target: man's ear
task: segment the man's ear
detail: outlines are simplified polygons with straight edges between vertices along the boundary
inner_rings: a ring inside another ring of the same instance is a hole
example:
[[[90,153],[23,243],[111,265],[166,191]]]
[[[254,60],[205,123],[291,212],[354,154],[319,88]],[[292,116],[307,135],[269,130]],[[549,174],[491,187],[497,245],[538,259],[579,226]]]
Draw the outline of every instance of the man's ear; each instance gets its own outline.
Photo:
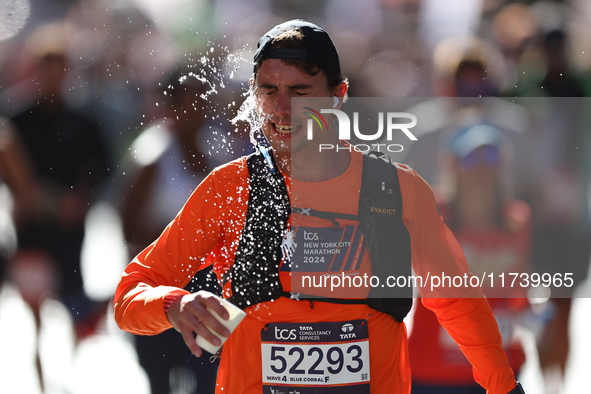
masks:
[[[343,101],[348,89],[346,82],[341,82],[334,90],[334,99],[333,108],[338,109],[340,109],[343,103]]]
[[[254,86],[255,81],[254,76],[250,78],[249,79],[249,89],[252,90]]]

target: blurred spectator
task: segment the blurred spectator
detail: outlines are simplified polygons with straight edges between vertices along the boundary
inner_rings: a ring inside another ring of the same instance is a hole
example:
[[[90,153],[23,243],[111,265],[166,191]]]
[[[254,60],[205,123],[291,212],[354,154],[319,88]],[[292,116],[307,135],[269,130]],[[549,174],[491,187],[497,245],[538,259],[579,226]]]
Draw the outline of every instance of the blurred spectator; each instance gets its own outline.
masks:
[[[583,74],[578,72],[573,69],[569,56],[569,46],[568,37],[566,31],[561,29],[554,29],[543,34],[540,40],[539,47],[539,59],[543,61],[542,67],[537,68],[545,68],[545,73],[532,73],[533,77],[523,72],[517,81],[514,89],[510,90],[506,93],[507,96],[552,97],[587,97],[591,95],[591,81]]]
[[[7,369],[17,374],[10,373],[2,378],[2,389],[9,389],[18,381],[18,371],[30,370],[36,377],[29,388],[37,387],[44,393],[47,385],[55,387],[55,383],[43,373],[47,364],[42,363],[42,335],[48,332],[42,330],[47,323],[47,300],[56,296],[57,288],[57,279],[55,263],[50,255],[43,250],[17,248],[17,239],[15,227],[27,222],[35,208],[34,189],[31,164],[22,147],[19,139],[8,120],[0,118],[0,306],[9,315],[10,308],[20,303],[23,311],[10,317],[6,316],[0,317],[0,332],[6,334],[7,330],[6,323],[18,326],[21,331],[30,333],[32,341],[28,353],[23,347],[19,348],[22,355],[11,361],[15,364]],[[29,323],[18,318],[28,314],[31,318]],[[65,346],[62,352],[67,353]]]
[[[585,141],[588,130],[588,106],[585,101],[577,98],[589,96],[591,92],[591,81],[572,68],[568,48],[568,36],[563,29],[549,31],[543,34],[539,48],[539,56],[545,62],[546,72],[541,74],[538,79],[526,79],[517,83],[517,88],[510,91],[507,95],[535,97],[540,98],[524,100],[538,108],[542,105],[552,110],[541,112],[535,111],[538,116],[534,129],[527,134],[528,143],[517,152],[522,159],[529,162],[532,170],[528,178],[523,180],[520,192],[533,208],[534,230],[532,260],[536,270],[541,273],[559,274],[572,273],[576,283],[572,288],[553,287],[551,303],[554,308],[554,315],[539,340],[538,349],[540,363],[546,382],[546,393],[559,393],[563,384],[570,347],[569,321],[574,289],[587,278],[591,253],[591,228],[588,203],[589,169],[584,166],[589,147]]]
[[[453,232],[465,253],[471,272],[480,277],[485,276],[487,280],[483,287],[499,326],[503,340],[503,347],[516,376],[524,363],[525,355],[521,341],[516,336],[519,319],[528,309],[528,302],[525,296],[525,289],[512,294],[500,285],[498,274],[519,273],[528,271],[531,232],[529,207],[524,202],[513,199],[509,193],[507,173],[511,146],[499,129],[484,123],[466,128],[455,135],[445,156],[444,171],[446,175],[438,186],[438,199],[444,220]],[[409,342],[409,352],[413,377],[413,394],[441,394],[446,393],[485,394],[485,390],[474,381],[472,367],[460,349],[439,324],[435,315],[417,302]],[[492,275],[497,285],[490,286],[487,275]]]
[[[56,265],[49,254],[43,250],[32,250],[19,249],[16,254],[9,263],[8,276],[9,281],[15,286],[26,305],[30,308],[34,318],[35,336],[35,364],[42,392],[45,391],[44,386],[45,380],[43,374],[43,370],[40,355],[40,335],[42,323],[41,309],[44,302],[47,298],[55,296],[57,285]]]
[[[433,56],[433,69],[432,90],[435,97],[407,110],[422,120],[412,131],[419,139],[411,145],[402,160],[411,166],[430,184],[437,184],[439,180],[439,167],[438,158],[443,144],[457,132],[458,127],[466,127],[470,125],[485,122],[507,130],[514,130],[516,124],[520,126],[523,122],[523,111],[513,104],[496,98],[502,90],[505,63],[499,51],[491,42],[475,37],[456,36],[448,38],[440,42],[435,49]]]
[[[0,209],[13,220],[17,223],[23,222],[34,207],[33,192],[33,183],[31,163],[23,148],[22,144],[11,123],[7,118],[0,118]]]
[[[73,4],[64,21],[73,29],[69,43],[73,72],[69,73],[67,82],[71,87],[68,92],[68,99],[81,108],[85,113],[99,121],[101,130],[110,149],[112,159],[119,162],[124,152],[135,135],[135,131],[147,109],[142,105],[155,79],[175,61],[177,54],[176,46],[144,15],[130,4],[106,8],[103,2],[92,0],[84,0]]]
[[[24,300],[34,312],[36,330],[38,334],[40,324],[39,307],[41,300],[41,295],[36,292],[37,286],[45,287],[43,281],[34,281],[43,275],[42,271],[28,270],[14,256],[17,246],[17,238],[14,223],[23,221],[32,207],[31,201],[32,191],[32,179],[30,171],[30,164],[8,119],[0,118],[0,296],[3,292],[3,286],[5,281],[15,284]],[[34,362],[39,384],[43,385],[42,370],[37,347],[36,345]]]
[[[539,34],[538,30],[539,28],[536,16],[530,5],[522,3],[512,3],[504,6],[493,15],[491,19],[491,33],[504,57],[507,65],[507,86],[516,86],[517,80],[534,78],[542,73],[543,64],[536,52],[532,50]]]
[[[37,89],[33,96],[26,96],[31,102],[11,119],[32,163],[36,186],[33,194],[35,208],[17,228],[20,248],[45,250],[55,263],[57,270],[58,294],[74,317],[78,336],[83,337],[93,329],[96,307],[85,294],[80,269],[81,248],[84,238],[84,221],[89,208],[96,199],[108,173],[109,161],[107,152],[96,124],[79,114],[65,102],[63,92],[65,79],[70,69],[66,43],[66,32],[60,23],[40,27],[27,39],[26,48],[32,67],[31,81],[35,82]]]
[[[454,36],[441,41],[436,47],[433,54],[433,92],[436,97],[494,97],[500,94],[503,84],[503,75],[505,68],[505,62],[497,47],[489,41],[473,36]]]
[[[561,30],[552,30],[544,35],[543,46],[543,52],[548,67],[546,74],[540,83],[540,87],[545,93],[545,95],[553,97],[585,97],[591,95],[591,84],[589,80],[578,76],[570,67],[568,55],[567,34]]]

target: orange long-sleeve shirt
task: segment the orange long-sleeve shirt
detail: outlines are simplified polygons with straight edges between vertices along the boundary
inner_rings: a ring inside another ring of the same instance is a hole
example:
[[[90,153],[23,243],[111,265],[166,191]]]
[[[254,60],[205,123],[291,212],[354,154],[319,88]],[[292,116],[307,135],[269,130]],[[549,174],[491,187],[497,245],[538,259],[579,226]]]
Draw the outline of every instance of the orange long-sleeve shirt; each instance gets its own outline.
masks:
[[[122,329],[136,334],[151,335],[172,328],[164,309],[164,299],[170,292],[182,292],[197,270],[211,264],[220,278],[232,265],[245,221],[248,199],[248,171],[245,159],[241,158],[216,169],[198,186],[183,208],[158,239],[144,250],[126,267],[115,295],[115,319]],[[274,301],[261,303],[247,308],[247,316],[224,345],[217,381],[217,393],[261,393],[263,384],[263,341],[260,334],[271,324],[341,322],[359,320],[368,324],[369,370],[371,393],[410,393],[410,373],[405,325],[365,305],[346,305],[317,302],[298,301],[282,297]],[[445,294],[425,291],[423,304],[436,313],[440,321],[459,345],[473,365],[475,379],[492,394],[505,394],[515,387],[515,379],[501,346],[501,338],[494,318],[485,298],[428,298]],[[462,251],[452,234],[442,221],[431,189],[411,168],[400,165],[398,169],[403,209],[403,222],[410,233],[413,271],[423,277],[444,272],[448,275],[462,275],[468,271]],[[287,179],[293,203],[321,211],[356,214],[361,181],[362,155],[354,152],[349,168],[339,177],[320,183],[308,183]],[[291,291],[290,275],[282,275],[280,279],[284,290]],[[447,293],[455,296],[461,293],[452,291]],[[472,296],[479,293],[465,292]]]

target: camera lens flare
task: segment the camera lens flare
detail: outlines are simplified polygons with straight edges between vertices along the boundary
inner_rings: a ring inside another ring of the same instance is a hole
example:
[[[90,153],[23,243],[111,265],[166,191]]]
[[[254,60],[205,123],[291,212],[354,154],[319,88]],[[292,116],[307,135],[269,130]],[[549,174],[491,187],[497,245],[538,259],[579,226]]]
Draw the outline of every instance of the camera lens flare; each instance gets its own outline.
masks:
[[[25,25],[30,13],[30,7],[29,0],[0,0],[0,40],[5,40],[10,38],[17,34]]]

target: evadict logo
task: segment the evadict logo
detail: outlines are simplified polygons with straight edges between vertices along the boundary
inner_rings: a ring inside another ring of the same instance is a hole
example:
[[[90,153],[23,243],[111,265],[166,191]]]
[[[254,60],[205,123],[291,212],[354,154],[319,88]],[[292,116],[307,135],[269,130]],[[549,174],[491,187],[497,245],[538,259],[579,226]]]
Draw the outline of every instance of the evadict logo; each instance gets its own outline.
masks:
[[[396,213],[396,209],[391,208],[377,207],[375,206],[375,202],[371,199],[367,198],[363,200],[363,202],[370,210],[370,212],[375,213],[390,215],[395,215]],[[392,194],[393,193],[392,189],[388,189],[388,194]],[[382,186],[382,190],[386,191],[385,190],[385,183],[383,183]]]
[[[417,120],[416,116],[410,113],[402,112],[378,112],[378,130],[372,134],[363,134],[359,128],[359,112],[353,112],[353,127],[351,127],[351,122],[347,113],[337,109],[321,109],[320,112],[308,107],[304,107],[304,113],[310,117],[307,122],[307,140],[313,140],[313,133],[314,121],[319,127],[321,132],[328,129],[328,123],[322,114],[331,114],[335,115],[338,122],[338,139],[347,141],[351,141],[351,129],[353,129],[353,135],[358,139],[364,141],[376,141],[381,140],[385,130],[387,142],[391,142],[395,132],[401,132],[412,141],[418,140],[413,133],[409,130],[417,124]],[[319,151],[330,150],[354,149],[361,152],[366,152],[372,150],[394,152],[402,152],[403,146],[399,144],[375,143],[369,144],[357,144],[346,147],[336,146],[332,144],[319,144]],[[409,122],[402,123],[394,122],[406,118]]]

